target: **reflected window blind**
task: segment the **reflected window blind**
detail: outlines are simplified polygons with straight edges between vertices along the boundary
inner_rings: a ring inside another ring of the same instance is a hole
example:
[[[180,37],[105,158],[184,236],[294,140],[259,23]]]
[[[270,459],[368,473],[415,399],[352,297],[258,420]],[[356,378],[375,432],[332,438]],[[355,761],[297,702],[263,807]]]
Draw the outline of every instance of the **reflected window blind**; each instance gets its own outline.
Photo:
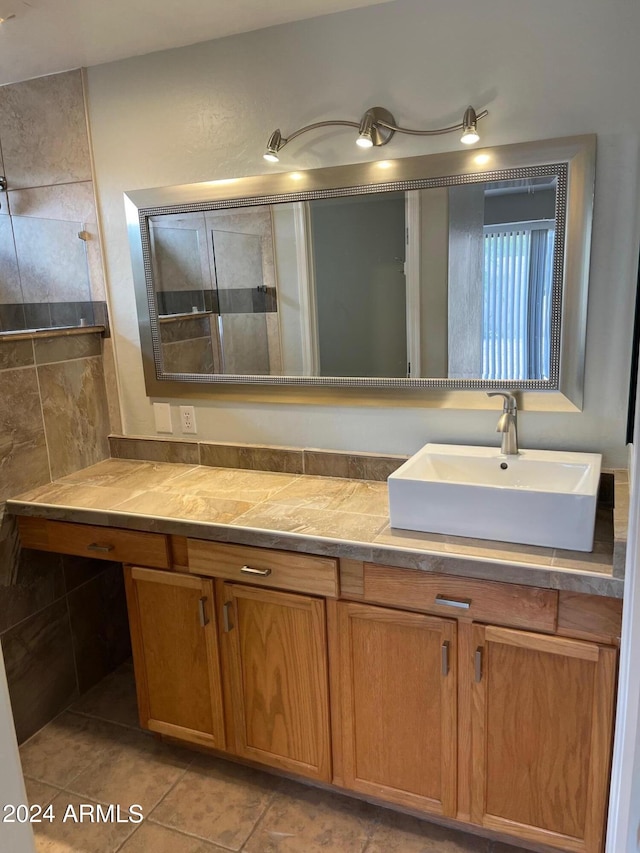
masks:
[[[485,229],[484,242],[483,319],[483,379],[494,380],[546,379],[549,373],[553,230],[548,228],[517,228],[493,226]]]

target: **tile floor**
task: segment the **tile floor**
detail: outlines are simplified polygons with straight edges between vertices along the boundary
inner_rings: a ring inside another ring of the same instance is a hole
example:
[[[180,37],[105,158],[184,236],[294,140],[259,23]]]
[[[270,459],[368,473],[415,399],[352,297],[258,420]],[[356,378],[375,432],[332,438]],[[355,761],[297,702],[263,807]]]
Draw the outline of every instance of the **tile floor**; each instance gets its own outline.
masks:
[[[518,848],[442,828],[352,799],[329,793],[160,742],[138,728],[132,668],[126,663],[22,746],[21,753],[29,803],[52,806],[56,820],[34,825],[37,853],[224,853],[231,850],[247,853],[526,853]],[[120,805],[121,822],[63,822],[62,817],[71,805],[77,815],[81,804]],[[127,809],[134,803],[142,806],[144,821],[129,824]]]

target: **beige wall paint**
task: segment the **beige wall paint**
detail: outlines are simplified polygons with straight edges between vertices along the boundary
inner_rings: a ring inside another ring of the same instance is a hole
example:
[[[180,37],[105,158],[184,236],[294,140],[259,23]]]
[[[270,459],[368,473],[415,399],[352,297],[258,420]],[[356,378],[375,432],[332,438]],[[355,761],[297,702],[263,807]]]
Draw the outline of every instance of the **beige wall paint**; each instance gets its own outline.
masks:
[[[398,0],[394,2],[91,68],[88,72],[88,98],[99,202],[102,212],[126,433],[154,435],[151,404],[144,387],[122,195],[125,190],[268,172],[262,153],[268,135],[277,125],[286,133],[306,123],[329,117],[357,118],[369,105],[381,104],[391,109],[400,123],[426,127],[454,123],[467,102],[491,112],[482,124],[483,144],[492,145],[594,132],[598,134],[597,186],[590,289],[584,412],[572,414],[523,413],[520,425],[523,446],[603,451],[607,464],[623,464],[627,395],[638,242],[638,160],[640,125],[637,91],[640,61],[635,37],[640,27],[640,6],[632,0],[563,0],[524,4],[510,0],[448,0]],[[220,403],[213,396],[195,402],[201,438],[409,453],[428,441],[495,443],[496,412]],[[305,168],[449,150],[460,146],[455,135],[423,139],[397,135],[386,148],[363,154],[355,147],[352,133],[338,129],[304,137],[287,148],[278,169]]]

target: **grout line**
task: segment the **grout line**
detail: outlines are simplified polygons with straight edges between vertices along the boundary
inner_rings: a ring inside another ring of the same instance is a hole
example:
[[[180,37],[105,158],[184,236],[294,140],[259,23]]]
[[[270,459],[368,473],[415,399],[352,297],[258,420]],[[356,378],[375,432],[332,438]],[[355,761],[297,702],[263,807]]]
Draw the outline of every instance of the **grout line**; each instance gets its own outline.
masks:
[[[86,712],[76,709],[71,704],[67,710],[71,713],[86,718],[93,719],[119,727],[129,731],[137,732],[146,736],[150,736],[145,729],[143,729],[138,726],[134,726],[107,718],[99,715]],[[83,696],[88,694],[89,690],[86,694],[82,694]],[[105,678],[110,678],[110,676],[106,676]]]
[[[262,813],[258,818],[252,829],[240,848],[241,851],[245,850],[246,846],[265,821],[267,815],[277,796],[281,791],[284,779],[281,777],[272,777],[278,781]]]
[[[34,364],[36,368],[41,367],[74,362],[81,361],[93,358],[97,358],[101,359],[102,355],[100,353],[87,355],[70,358],[64,358],[51,361],[38,362]]]
[[[162,823],[149,817],[144,819],[150,823],[150,824],[176,833],[184,837],[197,840],[213,846],[214,850],[229,851],[229,853],[241,853],[243,848],[229,848],[219,842],[213,841],[208,838],[191,833],[183,829],[178,829],[171,825]]]

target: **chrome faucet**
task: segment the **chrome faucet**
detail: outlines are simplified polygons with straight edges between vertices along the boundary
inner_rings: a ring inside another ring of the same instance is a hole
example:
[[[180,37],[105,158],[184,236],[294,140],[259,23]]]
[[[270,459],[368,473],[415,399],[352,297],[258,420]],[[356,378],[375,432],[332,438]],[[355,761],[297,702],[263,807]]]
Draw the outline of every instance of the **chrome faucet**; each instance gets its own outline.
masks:
[[[501,396],[504,398],[503,412],[499,419],[496,431],[502,433],[501,452],[504,455],[517,455],[519,452],[517,434],[517,401],[515,396],[508,392],[488,392],[488,397]]]

